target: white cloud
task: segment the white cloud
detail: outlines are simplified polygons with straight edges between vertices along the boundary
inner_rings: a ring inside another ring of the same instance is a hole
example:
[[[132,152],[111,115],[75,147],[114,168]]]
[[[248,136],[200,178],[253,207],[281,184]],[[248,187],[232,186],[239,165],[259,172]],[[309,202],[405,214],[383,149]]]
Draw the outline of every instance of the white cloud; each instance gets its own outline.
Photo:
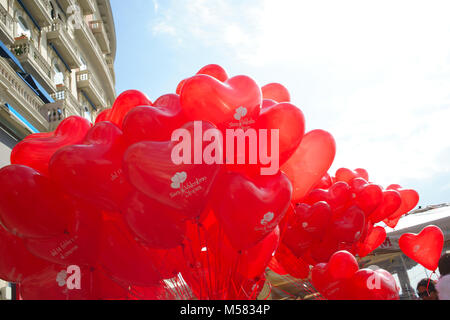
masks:
[[[323,1],[273,0],[251,1],[199,0],[183,1],[177,0],[159,8],[159,17],[149,25],[155,35],[174,38],[176,45],[199,45],[220,48],[229,53],[233,61],[258,71],[257,75],[266,79],[270,76],[287,85],[296,103],[304,106],[308,126],[327,128],[337,139],[338,153],[333,169],[343,166],[351,168],[366,167],[375,181],[385,185],[411,177],[427,179],[443,171],[450,172],[450,151],[443,157],[442,150],[450,149],[450,38],[450,1]],[[276,66],[289,71],[273,75]],[[270,69],[271,75],[263,74]]]

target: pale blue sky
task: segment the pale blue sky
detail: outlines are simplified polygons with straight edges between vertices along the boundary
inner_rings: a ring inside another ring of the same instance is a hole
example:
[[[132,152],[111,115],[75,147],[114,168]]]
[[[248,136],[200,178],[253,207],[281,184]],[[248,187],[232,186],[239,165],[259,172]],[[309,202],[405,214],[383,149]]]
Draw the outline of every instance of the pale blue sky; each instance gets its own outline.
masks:
[[[450,1],[309,1],[257,0],[241,1],[219,0],[111,0],[116,26],[118,46],[116,62],[117,93],[130,89],[143,90],[153,101],[162,94],[174,92],[179,80],[192,75],[206,64],[217,63],[223,66],[230,75],[245,74],[251,76],[261,85],[271,82],[280,82],[290,90],[293,103],[303,110],[308,130],[320,128],[330,131],[337,141],[337,156],[331,172],[340,167],[366,168],[371,176],[371,180],[384,186],[396,183],[419,190],[422,205],[450,202],[450,34]]]

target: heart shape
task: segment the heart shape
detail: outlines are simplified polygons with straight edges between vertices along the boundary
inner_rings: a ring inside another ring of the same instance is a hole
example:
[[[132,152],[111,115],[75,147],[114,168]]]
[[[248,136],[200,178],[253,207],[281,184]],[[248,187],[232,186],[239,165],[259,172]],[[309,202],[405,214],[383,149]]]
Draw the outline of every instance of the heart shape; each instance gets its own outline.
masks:
[[[430,225],[421,230],[420,234],[406,233],[399,238],[399,246],[403,253],[413,260],[422,265],[429,270],[434,271],[437,269],[443,248],[444,242],[444,235],[442,231],[438,226]]]
[[[348,285],[350,280],[359,269],[358,263],[353,255],[347,251],[337,251],[326,262],[317,264],[311,269],[311,281],[315,288],[326,298],[332,300],[337,300],[348,299],[349,294]]]
[[[101,227],[101,213],[96,209],[84,204],[77,202],[74,206],[74,220],[65,234],[47,239],[28,239],[24,241],[27,249],[36,256],[53,263],[64,265],[81,265],[90,266],[96,264],[99,251],[98,245],[99,237],[99,231]]]
[[[371,183],[367,183],[366,179],[360,178],[356,178],[351,181],[351,187],[354,194],[355,194],[354,203],[365,212],[366,216],[368,216],[371,214],[379,207],[383,200],[383,192],[382,188],[378,185]]]
[[[148,248],[136,242],[134,236],[130,233],[122,220],[114,219],[104,218],[101,233],[99,262],[102,267],[112,279],[127,285],[150,286],[158,284],[161,279],[161,275],[156,266],[155,256]]]
[[[125,117],[129,111],[136,107],[141,106],[152,106],[152,103],[145,94],[137,90],[127,90],[120,94],[116,99],[110,111],[105,120],[112,122],[122,129],[122,123]]]
[[[256,123],[255,129],[267,129],[267,139],[268,143],[267,150],[272,150],[271,145],[271,129],[279,129],[279,165],[283,165],[293,154],[299,146],[305,133],[305,119],[301,110],[295,106],[289,103],[279,103],[263,109],[262,109],[259,117]]]
[[[367,181],[369,180],[369,176],[366,170],[361,168],[355,169],[354,171],[346,168],[342,168],[338,169],[335,175],[335,181],[342,181],[347,182],[349,185],[353,179],[358,178],[362,178]]]
[[[190,164],[175,164],[172,158],[172,154],[174,147],[179,143],[170,141],[164,142],[155,142],[147,141],[135,144],[128,148],[124,156],[124,166],[127,177],[133,186],[149,197],[160,202],[165,205],[177,210],[186,217],[191,218],[198,217],[204,210],[213,183],[222,166],[216,163],[210,164],[194,164],[193,158],[196,153],[203,155],[206,147],[205,142],[196,149],[195,143],[191,143],[188,152],[190,151],[191,159]],[[184,125],[185,133],[192,137],[194,130],[194,122]],[[202,122],[201,126],[203,132],[216,127],[207,122]],[[219,151],[223,149],[220,145]]]
[[[385,241],[386,237],[386,232],[384,228],[380,226],[376,226],[374,227],[369,229],[368,234],[362,242],[363,243],[358,244],[358,253],[359,257],[364,257],[366,256],[377,248]]]
[[[305,120],[302,111],[295,106],[289,103],[279,103],[263,109],[254,126],[254,130],[258,130],[259,134],[256,148],[252,148],[249,144],[246,144],[245,149],[238,148],[238,143],[235,143],[234,150],[234,164],[227,164],[227,169],[232,171],[243,172],[252,176],[263,174],[271,168],[276,168],[269,173],[275,174],[280,165],[284,164],[292,155],[301,143],[305,132]],[[258,152],[259,156],[255,164],[249,164],[250,154],[253,150]],[[271,157],[269,164],[261,159],[261,152],[266,155]],[[239,164],[238,158],[242,153],[245,157],[245,164]],[[268,133],[264,137],[261,133],[262,130]],[[266,151],[262,151],[262,147],[263,142]],[[278,136],[271,136],[275,131]],[[226,155],[226,149],[222,153]]]
[[[169,208],[137,191],[136,190],[125,202],[122,211],[126,222],[130,228],[138,237],[144,241],[147,246],[154,248],[169,249],[179,246],[184,241],[186,230],[186,226],[180,215],[173,209]]]
[[[381,203],[376,210],[369,215],[368,219],[373,223],[377,223],[382,221],[392,214],[397,211],[401,204],[401,197],[399,192],[395,190],[382,190],[382,199]]]
[[[95,120],[95,124],[96,124],[103,121],[108,121],[109,116],[112,109],[110,108],[106,108],[108,109],[105,109],[98,114]]]
[[[332,213],[330,206],[325,202],[318,202],[311,206],[304,204],[300,204],[296,206],[294,213],[286,217],[287,223],[283,238],[283,242],[297,257],[301,257],[306,250],[310,247],[312,241],[321,239],[324,236],[328,229],[331,221]]]
[[[181,107],[179,96],[174,94],[168,94],[162,96],[156,100],[152,106],[144,106],[136,107],[128,113],[123,122],[123,130],[125,139],[128,145],[143,141],[165,141],[170,140],[173,131],[179,128],[187,122]]]
[[[208,75],[222,82],[226,81],[229,78],[227,72],[220,66],[216,64],[211,64],[206,66],[205,66],[198,71],[196,75],[202,74],[204,75]],[[176,94],[180,95],[182,89],[184,85],[188,79],[183,79],[178,85],[176,90]]]
[[[30,167],[38,171],[42,174],[47,175],[49,162],[56,151],[63,147],[79,143],[83,140],[86,134],[92,126],[90,122],[86,119],[78,116],[71,116],[61,122],[54,133],[47,133],[36,135],[22,141],[14,147],[11,153],[11,164],[18,164]]]
[[[235,129],[240,128],[245,129],[253,126],[258,118],[262,101],[261,90],[254,80],[246,76],[237,76],[222,82],[208,75],[197,75],[188,79],[183,86],[180,96],[181,105],[187,117],[191,120],[203,120],[211,122],[223,131],[228,128]]]
[[[345,208],[351,199],[352,195],[350,186],[344,182],[340,181],[333,184],[328,190],[320,189],[316,189],[311,191],[303,201],[305,203],[312,205],[318,202],[323,201],[329,204],[333,212],[341,210]]]
[[[336,151],[336,146],[334,138],[328,132],[321,130],[313,130],[304,136],[298,148],[285,164],[280,169],[287,175],[293,186],[292,202],[299,203],[311,190],[329,169],[334,159]]]
[[[268,99],[276,101],[280,103],[283,102],[290,102],[291,100],[290,94],[288,90],[282,85],[278,83],[271,83],[266,85],[261,88],[262,94],[264,99]]]
[[[387,217],[384,221],[387,225],[394,229],[401,217],[415,208],[419,201],[419,194],[415,190],[411,189],[405,189],[398,185],[391,185],[386,189],[390,190],[394,190],[399,192],[401,197],[401,204],[399,208],[393,213]]]
[[[0,169],[0,206],[0,220],[2,225],[11,233],[18,236],[28,238],[47,238],[63,234],[72,220],[70,206],[65,199],[65,195],[61,193],[55,185],[49,179],[32,168],[20,165],[11,165]]]
[[[341,242],[352,243],[356,242],[361,238],[365,225],[365,214],[357,205],[353,205],[344,211],[338,212],[334,212],[332,219],[331,233],[335,239]]]
[[[385,270],[381,269],[374,270],[368,269],[359,269],[350,280],[350,283],[348,289],[349,294],[347,299],[352,300],[399,300],[399,289],[393,276]]]
[[[245,250],[256,244],[263,239],[274,230],[284,216],[290,204],[290,200],[292,191],[292,187],[286,176],[280,172],[272,176],[260,176],[251,179],[238,173],[230,172],[226,172],[219,180],[215,192],[216,196],[213,204],[215,213],[233,247],[238,250]]]
[[[4,228],[0,226],[0,254],[2,258],[0,261],[0,279],[10,282],[21,282],[28,277],[36,273],[43,271],[49,264],[48,262],[38,258],[29,252],[24,244],[24,240],[7,232]]]
[[[124,177],[122,167],[122,158],[126,147],[124,141],[122,132],[117,126],[110,122],[105,121],[97,124],[89,131],[82,144],[69,146],[58,151],[51,159],[49,168],[51,178],[65,191],[78,198],[89,202],[95,205],[101,209],[114,212],[119,211],[121,203],[131,191],[131,187]]]

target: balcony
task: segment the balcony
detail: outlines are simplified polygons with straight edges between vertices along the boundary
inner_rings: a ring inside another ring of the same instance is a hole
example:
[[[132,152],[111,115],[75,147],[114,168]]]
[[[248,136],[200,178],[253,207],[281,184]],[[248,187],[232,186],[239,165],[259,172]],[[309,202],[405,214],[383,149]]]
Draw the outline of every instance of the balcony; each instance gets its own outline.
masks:
[[[45,131],[48,127],[48,123],[40,112],[40,108],[43,102],[36,94],[23,80],[19,78],[16,72],[5,59],[0,59],[0,92],[3,99],[11,105],[36,128],[41,131]]]
[[[83,70],[85,71],[80,71],[76,73],[77,87],[85,92],[94,105],[99,109],[106,106],[105,99],[98,82],[94,77],[92,73],[88,70]]]
[[[81,67],[81,62],[79,58],[78,52],[74,44],[74,40],[69,34],[67,30],[65,25],[59,20],[55,20],[51,27],[50,31],[47,34],[47,39],[49,43],[53,44],[62,57],[71,69],[75,69]]]
[[[51,15],[51,6],[49,1],[47,0],[22,0],[22,1],[24,5],[31,14],[36,20],[40,27],[46,27],[51,25],[53,21]]]
[[[41,114],[46,118],[49,123],[49,130],[51,131],[55,130],[62,120],[70,116],[75,115],[80,115],[79,105],[75,97],[71,94],[70,90],[63,85],[57,85],[57,92],[51,94],[52,98],[56,101],[53,103],[46,104],[41,107]]]
[[[79,0],[78,2],[84,13],[85,14],[91,14],[95,11],[95,7],[93,1],[91,0]]]
[[[103,53],[107,54],[110,53],[110,49],[109,40],[104,27],[103,22],[102,20],[98,20],[96,21],[90,21],[89,25]]]
[[[51,67],[43,57],[32,41],[26,37],[16,38],[15,42],[11,47],[11,51],[15,54],[20,62],[27,72],[33,75],[36,79],[44,88],[48,92],[53,94],[56,90],[52,78],[53,73]]]
[[[14,43],[14,39],[12,35],[13,33],[13,19],[11,16],[3,6],[0,2],[0,40],[6,45],[11,45]]]

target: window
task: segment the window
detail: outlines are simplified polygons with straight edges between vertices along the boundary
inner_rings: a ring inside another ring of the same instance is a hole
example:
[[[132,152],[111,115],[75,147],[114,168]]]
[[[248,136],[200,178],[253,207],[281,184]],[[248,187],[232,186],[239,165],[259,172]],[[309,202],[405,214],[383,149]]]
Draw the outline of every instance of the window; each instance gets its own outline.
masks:
[[[56,14],[54,6],[52,2],[50,2],[51,10],[51,15],[52,19],[56,19]]]
[[[91,114],[89,109],[86,105],[84,108],[84,116],[87,120],[92,121],[91,118]]]
[[[81,55],[80,57],[81,62],[80,71],[82,71],[87,70],[87,64],[85,60]]]
[[[64,84],[64,74],[61,70],[56,59],[53,62],[53,69],[55,74],[54,77],[54,83],[55,85]]]
[[[18,16],[17,21],[17,36],[20,36],[24,35],[31,39],[31,32],[26,21],[25,20],[22,16]]]

